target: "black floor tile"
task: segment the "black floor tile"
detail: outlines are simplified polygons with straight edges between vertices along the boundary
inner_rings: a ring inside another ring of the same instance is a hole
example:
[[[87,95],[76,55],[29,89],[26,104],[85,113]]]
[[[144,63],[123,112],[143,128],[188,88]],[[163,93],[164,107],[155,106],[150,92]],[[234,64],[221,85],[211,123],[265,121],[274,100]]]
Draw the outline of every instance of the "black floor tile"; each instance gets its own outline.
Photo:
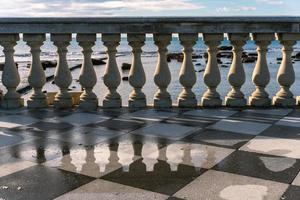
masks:
[[[292,139],[300,140],[300,129],[296,127],[292,127],[276,125],[274,125],[270,127],[263,131],[260,135],[264,136],[275,137],[281,138]]]
[[[236,151],[231,154],[214,167],[213,169],[221,171],[243,175],[248,176],[259,178],[285,183],[291,183],[300,171],[300,160],[289,158],[274,156],[259,154],[250,152],[240,151]]]
[[[63,131],[68,130],[74,127],[70,124],[69,123],[61,122],[51,122],[41,121],[36,123],[35,123],[28,126],[28,127],[35,128],[42,131]]]
[[[284,194],[282,195],[281,200],[299,200],[300,198],[300,186],[290,185]]]
[[[143,127],[146,123],[142,121],[127,119],[119,119],[115,118],[115,119],[106,120],[106,121],[98,123],[96,126],[100,126],[105,127],[109,129],[121,131],[129,132],[137,129]]]
[[[168,195],[172,195],[188,184],[207,170],[201,169],[190,166],[178,164],[177,171],[171,171],[170,165],[167,162],[158,160],[154,167],[153,171],[146,171],[146,166],[143,162],[143,159],[139,159],[129,165],[129,171],[127,172],[120,169],[113,172],[100,178],[110,181],[134,187],[143,189]]]
[[[206,144],[211,145],[223,147],[228,147],[237,149],[244,145],[245,144],[250,140],[255,137],[254,135],[242,134],[234,133],[226,131],[216,130],[211,130],[207,129],[205,130],[201,130],[194,134],[185,138],[185,142],[186,141],[194,143],[198,143],[197,142]]]
[[[63,194],[94,180],[93,178],[69,172],[53,168],[49,168],[41,165],[37,165],[10,175],[0,178],[0,199],[27,200],[47,200],[53,199]]]

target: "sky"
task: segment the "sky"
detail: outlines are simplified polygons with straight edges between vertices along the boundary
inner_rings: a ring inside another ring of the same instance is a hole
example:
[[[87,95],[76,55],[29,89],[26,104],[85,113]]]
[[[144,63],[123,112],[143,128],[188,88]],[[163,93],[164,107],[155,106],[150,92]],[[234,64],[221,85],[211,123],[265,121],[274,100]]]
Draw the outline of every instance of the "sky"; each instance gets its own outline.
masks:
[[[0,0],[0,17],[96,17],[133,16],[261,16],[272,15],[270,16],[281,15],[300,16],[300,0]]]

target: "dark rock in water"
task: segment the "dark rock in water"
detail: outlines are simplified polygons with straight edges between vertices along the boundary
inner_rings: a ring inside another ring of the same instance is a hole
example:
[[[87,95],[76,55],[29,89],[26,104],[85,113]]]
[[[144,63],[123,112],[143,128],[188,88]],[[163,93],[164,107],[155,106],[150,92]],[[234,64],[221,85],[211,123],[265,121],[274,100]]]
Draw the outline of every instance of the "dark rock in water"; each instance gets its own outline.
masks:
[[[52,81],[51,84],[55,84],[55,81]]]
[[[277,61],[277,64],[281,64],[280,60],[278,63]]]
[[[122,70],[130,70],[131,66],[131,64],[127,63],[123,63],[121,67]]]
[[[179,58],[183,58],[183,53],[169,53],[167,56],[168,59],[173,60],[178,60]]]
[[[298,52],[297,54],[296,52],[295,58],[300,59],[300,52]]]
[[[4,65],[4,63],[0,63],[0,71],[3,71]],[[15,63],[15,64],[18,69],[18,63]]]
[[[75,87],[77,86],[72,86],[73,89],[77,88]]]
[[[248,53],[248,56],[257,57],[259,55],[255,52],[251,53]]]
[[[206,69],[202,69],[198,70],[198,72],[204,72],[205,70]]]
[[[55,68],[57,65],[57,61],[41,61],[42,66],[44,70],[48,68]]]
[[[219,49],[217,50],[226,51],[230,51],[234,48],[231,46],[221,46],[217,48]]]
[[[197,62],[197,59],[194,59],[191,61],[196,62]]]
[[[76,82],[80,82],[77,78],[75,81]]]
[[[245,57],[247,58],[243,58],[242,61],[244,63],[254,63],[256,61],[256,57]]]
[[[124,81],[128,81],[129,79],[129,77],[122,77],[123,82]]]
[[[167,56],[167,62],[171,62],[171,58]]]
[[[192,59],[201,59],[203,57],[200,55],[195,55],[197,54],[193,55],[192,54]]]
[[[218,64],[223,64],[223,61],[222,63],[221,59],[218,58],[217,61]]]
[[[281,58],[276,58],[277,61],[281,61],[283,59]]]
[[[208,57],[208,53],[206,51],[203,56],[203,57],[207,59]]]
[[[242,54],[242,58],[247,58],[248,57],[247,53],[243,51]]]
[[[233,57],[233,53],[231,52],[219,52],[217,55],[218,58],[232,58]]]
[[[92,58],[92,61],[93,65],[103,65],[107,63],[103,61],[105,59],[96,59]]]
[[[68,88],[68,91],[72,91],[72,89]]]
[[[295,62],[300,61],[300,59],[296,59],[293,61],[297,61]]]
[[[199,63],[196,63],[195,66],[201,66],[203,64]]]
[[[226,65],[221,65],[222,68],[228,68],[230,66]]]
[[[183,57],[179,57],[178,59],[177,57],[177,62],[183,62]]]

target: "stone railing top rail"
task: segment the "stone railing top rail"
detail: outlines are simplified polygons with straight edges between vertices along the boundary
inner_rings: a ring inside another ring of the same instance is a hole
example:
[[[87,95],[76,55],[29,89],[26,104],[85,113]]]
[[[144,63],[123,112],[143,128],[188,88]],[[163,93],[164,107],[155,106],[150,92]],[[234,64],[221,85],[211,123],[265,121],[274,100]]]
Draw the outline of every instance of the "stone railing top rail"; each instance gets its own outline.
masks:
[[[300,33],[300,17],[274,16],[276,17],[127,17],[93,18],[0,18],[0,33],[82,33],[276,33]]]

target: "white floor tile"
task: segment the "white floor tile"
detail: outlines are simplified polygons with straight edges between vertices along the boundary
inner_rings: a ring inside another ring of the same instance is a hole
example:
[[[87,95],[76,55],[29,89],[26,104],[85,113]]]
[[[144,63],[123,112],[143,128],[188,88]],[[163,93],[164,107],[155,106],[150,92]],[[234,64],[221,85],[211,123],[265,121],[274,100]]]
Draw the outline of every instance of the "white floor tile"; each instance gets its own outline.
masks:
[[[172,117],[176,116],[178,114],[174,112],[154,111],[156,110],[141,110],[134,112],[125,114],[119,117],[124,118],[131,118],[143,120],[158,121]]]
[[[244,134],[257,135],[259,134],[266,129],[271,126],[271,124],[261,123],[244,121],[225,119],[224,119],[210,126],[209,128],[217,130],[228,131],[230,132]]]
[[[198,117],[202,117],[219,118],[226,118],[238,112],[236,111],[229,110],[215,109],[205,109],[201,110],[196,110],[188,111],[182,114],[185,115],[186,115]]]
[[[21,115],[6,115],[4,116],[0,116],[0,127],[5,128],[15,128],[20,126],[27,125],[37,122],[38,120],[29,116]]]
[[[131,133],[135,134],[144,135],[155,136],[169,139],[173,139],[176,140],[181,139],[190,134],[198,130],[200,130],[200,128],[198,128],[186,126],[175,124],[162,123],[156,122],[158,123],[154,123],[146,127],[142,128],[141,128]]]
[[[120,184],[99,179],[82,186],[76,189],[57,198],[56,200],[75,200],[79,199],[92,200],[120,200],[118,199],[139,200],[143,199],[152,200],[164,200],[168,198],[168,196],[161,194],[132,187]]]
[[[276,138],[262,136],[258,136],[253,139],[240,148],[241,150],[260,153],[279,156],[289,157],[293,158],[300,159],[300,140]]]
[[[287,126],[300,128],[300,118],[296,117],[285,117],[283,118],[276,123],[276,125],[278,125]]]
[[[280,198],[289,185],[281,183],[261,179],[244,176],[223,172],[209,170],[179,191],[173,196],[177,197],[192,200],[232,200],[239,200],[243,199],[252,200],[269,200],[280,199]]]

